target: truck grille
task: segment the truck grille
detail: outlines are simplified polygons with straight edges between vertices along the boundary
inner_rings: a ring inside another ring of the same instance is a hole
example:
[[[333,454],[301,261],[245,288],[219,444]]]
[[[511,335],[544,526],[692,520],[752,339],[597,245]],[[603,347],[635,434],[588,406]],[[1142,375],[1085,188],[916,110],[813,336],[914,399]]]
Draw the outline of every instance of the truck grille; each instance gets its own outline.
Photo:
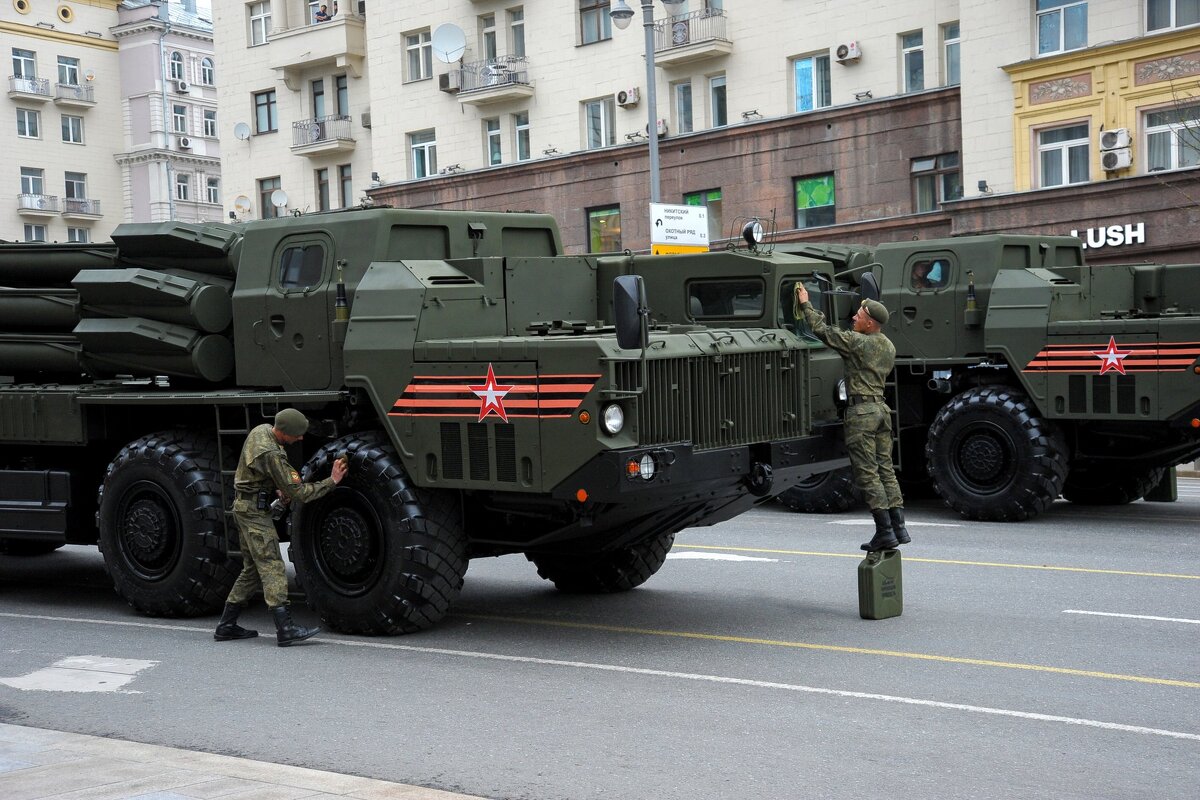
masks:
[[[644,446],[689,441],[697,451],[800,436],[808,427],[809,405],[798,374],[807,366],[807,351],[767,351],[714,356],[648,360],[644,387],[641,382],[642,363],[635,361],[613,361],[615,388],[622,394],[639,394],[636,415],[638,441]]]

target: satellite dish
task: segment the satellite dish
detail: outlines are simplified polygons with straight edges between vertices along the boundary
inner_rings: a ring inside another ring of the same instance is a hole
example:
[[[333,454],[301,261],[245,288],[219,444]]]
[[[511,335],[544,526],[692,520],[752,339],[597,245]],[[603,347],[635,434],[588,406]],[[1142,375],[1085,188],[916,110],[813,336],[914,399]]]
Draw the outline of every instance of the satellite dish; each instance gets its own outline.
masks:
[[[95,70],[90,69],[85,72],[84,76],[86,81],[90,82],[95,79]]]
[[[249,125],[244,122],[240,122],[234,125],[234,134],[237,139],[244,141],[249,138],[251,133]]]
[[[283,189],[276,189],[271,194],[270,198],[272,205],[278,208],[282,208],[286,206],[288,202],[288,195]]]
[[[460,59],[464,54],[466,47],[466,38],[463,30],[456,25],[449,23],[444,23],[436,28],[432,33],[431,44],[433,55],[445,63],[451,63]]]
[[[251,201],[246,195],[239,195],[234,202],[234,206],[238,213],[243,214],[248,213],[251,208]]]

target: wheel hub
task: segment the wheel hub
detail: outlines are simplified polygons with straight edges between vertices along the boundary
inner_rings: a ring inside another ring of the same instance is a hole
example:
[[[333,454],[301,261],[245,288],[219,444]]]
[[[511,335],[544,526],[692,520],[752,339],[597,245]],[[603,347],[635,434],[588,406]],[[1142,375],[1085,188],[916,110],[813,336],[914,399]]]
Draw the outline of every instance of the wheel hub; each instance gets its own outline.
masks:
[[[175,543],[177,539],[173,516],[157,497],[143,496],[132,501],[126,508],[120,528],[120,539],[123,553],[130,564],[145,577],[157,578],[166,573],[173,560]]]
[[[323,521],[319,531],[317,544],[320,557],[329,575],[339,582],[350,586],[359,585],[370,575],[378,562],[379,544],[375,526],[355,508],[343,507],[328,514]]]
[[[956,451],[955,465],[961,478],[976,491],[989,493],[1001,490],[1012,480],[1014,471],[1013,445],[1000,431],[987,427],[968,430],[959,441]]]

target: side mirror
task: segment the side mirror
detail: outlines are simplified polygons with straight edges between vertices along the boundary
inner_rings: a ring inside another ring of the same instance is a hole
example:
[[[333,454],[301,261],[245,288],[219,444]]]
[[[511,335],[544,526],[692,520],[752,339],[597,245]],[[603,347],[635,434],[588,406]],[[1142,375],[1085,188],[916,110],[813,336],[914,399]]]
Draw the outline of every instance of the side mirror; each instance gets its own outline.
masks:
[[[614,280],[613,298],[614,314],[618,346],[623,349],[645,348],[648,338],[646,300],[643,279],[638,275],[621,275]]]
[[[859,279],[860,283],[860,293],[863,299],[869,299],[877,301],[881,300],[881,292],[877,281],[873,273],[869,272],[864,272]]]

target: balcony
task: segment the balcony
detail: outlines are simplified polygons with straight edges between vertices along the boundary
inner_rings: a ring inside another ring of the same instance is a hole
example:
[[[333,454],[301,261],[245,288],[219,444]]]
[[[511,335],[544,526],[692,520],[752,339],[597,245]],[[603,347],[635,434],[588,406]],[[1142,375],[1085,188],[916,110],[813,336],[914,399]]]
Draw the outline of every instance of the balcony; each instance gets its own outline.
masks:
[[[18,211],[20,215],[28,217],[53,217],[59,213],[59,198],[55,196],[50,196],[39,194],[26,193],[18,195]]]
[[[507,56],[468,64],[449,74],[448,79],[452,82],[457,72],[457,87],[459,103],[479,106],[531,97],[535,91],[529,80],[527,59],[523,56]]]
[[[351,118],[347,116],[328,116],[293,122],[293,136],[292,153],[311,157],[327,154],[354,151],[357,142],[351,137]]]
[[[17,76],[10,76],[10,87],[8,93],[10,98],[34,102],[46,102],[51,98],[49,80]]]
[[[96,220],[102,217],[100,201],[95,199],[77,198],[63,198],[63,206],[62,215],[63,219],[82,220]]]
[[[59,106],[81,108],[89,108],[95,106],[94,93],[94,87],[90,85],[76,85],[57,83],[56,88],[55,104]]]
[[[271,39],[272,68],[281,72],[286,86],[293,91],[299,91],[303,82],[302,73],[312,67],[331,66],[346,70],[351,77],[361,77],[366,53],[364,19],[353,15],[340,15],[330,21],[311,24],[273,33]]]
[[[654,24],[655,56],[656,64],[660,66],[673,66],[708,60],[730,54],[732,50],[732,42],[726,36],[726,13],[721,9],[710,9],[671,17]]]

